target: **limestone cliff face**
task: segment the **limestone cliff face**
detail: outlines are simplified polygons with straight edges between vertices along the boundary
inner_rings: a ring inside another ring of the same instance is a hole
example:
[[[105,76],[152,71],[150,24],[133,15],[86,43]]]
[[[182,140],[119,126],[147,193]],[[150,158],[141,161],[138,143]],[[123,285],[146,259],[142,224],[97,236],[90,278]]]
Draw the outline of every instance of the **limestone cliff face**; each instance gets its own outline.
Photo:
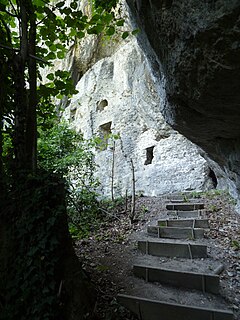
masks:
[[[240,67],[240,0],[208,0],[204,1],[190,0],[127,0],[131,8],[132,13],[143,30],[140,42],[144,51],[148,53],[149,49],[142,40],[145,31],[150,44],[156,54],[156,60],[152,68],[165,79],[166,101],[165,105],[159,107],[168,123],[185,136],[203,148],[209,157],[218,163],[219,167],[215,166],[219,175],[224,176],[234,197],[239,198],[240,182]]]
[[[87,139],[95,135],[100,136],[104,142],[96,151],[96,161],[99,167],[97,174],[101,182],[101,193],[105,196],[111,196],[111,182],[112,170],[114,174],[114,190],[115,196],[124,195],[126,190],[130,191],[132,182],[131,159],[133,162],[136,179],[136,192],[153,196],[171,192],[189,190],[204,190],[213,187],[211,172],[206,161],[199,153],[197,147],[170,127],[163,118],[159,106],[164,106],[166,99],[164,89],[159,96],[159,85],[156,83],[146,57],[140,48],[136,39],[132,37],[120,45],[110,57],[105,57],[94,64],[79,80],[76,87],[80,93],[73,97],[65,111],[65,117],[68,118],[77,131],[81,131]],[[115,140],[106,137],[110,134],[118,134],[119,138]],[[80,55],[75,59],[81,59]]]

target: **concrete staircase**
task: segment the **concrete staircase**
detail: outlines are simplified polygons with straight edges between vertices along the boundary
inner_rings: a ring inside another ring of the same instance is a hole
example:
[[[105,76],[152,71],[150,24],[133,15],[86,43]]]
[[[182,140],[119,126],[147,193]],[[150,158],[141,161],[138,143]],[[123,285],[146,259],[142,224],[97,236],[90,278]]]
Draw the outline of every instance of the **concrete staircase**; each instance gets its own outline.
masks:
[[[145,280],[146,286],[150,283],[157,283],[174,288],[180,288],[181,294],[185,294],[185,290],[197,290],[195,300],[198,300],[198,292],[205,295],[211,294],[215,296],[219,294],[219,273],[223,271],[223,265],[215,262],[210,269],[209,264],[208,249],[206,244],[198,243],[199,239],[203,239],[205,231],[209,228],[208,220],[205,217],[204,204],[201,202],[195,202],[193,198],[186,203],[182,197],[169,198],[166,204],[167,214],[168,218],[159,220],[156,225],[147,227],[148,238],[138,241],[139,261],[133,267],[133,272],[135,276]],[[150,298],[146,296],[142,296],[120,294],[117,301],[137,315],[140,320],[233,320],[233,313],[220,303],[218,305],[211,303],[206,306],[193,305],[174,303],[164,300]],[[164,257],[169,259],[166,263],[159,262],[159,257]],[[209,300],[214,299],[210,297]]]

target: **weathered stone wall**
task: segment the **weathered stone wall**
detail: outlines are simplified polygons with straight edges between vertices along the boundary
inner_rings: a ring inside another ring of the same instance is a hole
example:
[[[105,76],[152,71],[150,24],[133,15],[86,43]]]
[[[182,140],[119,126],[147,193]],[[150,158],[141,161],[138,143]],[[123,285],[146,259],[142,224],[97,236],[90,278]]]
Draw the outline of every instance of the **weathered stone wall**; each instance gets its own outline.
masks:
[[[225,184],[236,198],[240,200],[240,125],[240,24],[240,0],[208,0],[204,1],[192,0],[127,0],[131,8],[132,13],[143,32],[139,39],[144,52],[149,53],[149,46],[145,46],[147,42],[144,36],[144,31],[156,55],[156,63],[152,65],[152,69],[160,73],[165,80],[166,102],[161,110],[167,122],[177,130],[204,149],[208,157],[217,162],[219,166],[211,162],[219,176],[225,178]]]
[[[103,58],[92,66],[82,77],[77,84],[78,94],[72,98],[65,112],[64,116],[70,120],[71,124],[87,138],[97,135],[103,137],[107,133],[119,134],[120,138],[115,141],[115,147],[112,139],[108,139],[107,147],[103,146],[96,150],[96,161],[99,167],[97,174],[101,182],[101,191],[104,196],[111,196],[111,182],[113,157],[114,155],[114,189],[115,195],[124,195],[126,190],[131,191],[132,176],[130,159],[134,164],[136,180],[136,192],[153,196],[171,192],[189,190],[206,190],[214,185],[209,175],[210,170],[206,162],[195,145],[167,125],[160,111],[160,106],[164,106],[166,99],[163,89],[159,96],[159,84],[155,83],[151,69],[145,56],[139,46],[136,39],[132,37],[122,44],[111,57]]]

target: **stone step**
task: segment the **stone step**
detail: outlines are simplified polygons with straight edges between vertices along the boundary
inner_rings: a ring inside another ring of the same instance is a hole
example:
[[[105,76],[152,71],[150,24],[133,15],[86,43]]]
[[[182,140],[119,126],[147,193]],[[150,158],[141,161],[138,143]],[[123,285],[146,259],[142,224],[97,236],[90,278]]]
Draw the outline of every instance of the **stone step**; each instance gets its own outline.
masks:
[[[138,277],[143,279],[148,282],[159,282],[163,284],[171,285],[177,287],[181,287],[199,290],[205,293],[206,292],[217,294],[219,293],[219,276],[213,274],[209,274],[192,272],[184,272],[177,270],[148,266],[134,265],[133,268],[134,275]]]
[[[199,244],[186,243],[182,242],[177,242],[155,241],[146,241],[142,240],[144,241],[138,241],[138,249],[145,254],[156,256],[174,257],[179,258],[187,258],[191,259],[198,258],[203,258],[207,257],[207,246]]]
[[[204,209],[204,204],[202,203],[190,203],[187,202],[183,203],[170,203],[166,204],[166,208],[169,210],[177,210],[186,211],[197,210]]]
[[[186,228],[172,227],[171,227],[151,226],[147,226],[147,232],[150,234],[155,234],[160,238],[182,239],[200,239],[204,238],[204,234],[205,230],[201,228],[190,228],[184,227]]]
[[[194,202],[198,202],[203,201],[203,200],[199,194],[197,198],[195,195],[195,197],[190,193],[185,193],[183,194],[170,194],[166,196],[165,197],[166,201],[175,201],[173,200],[181,201],[190,202],[188,201]]]
[[[167,215],[171,217],[171,218],[180,219],[184,218],[191,219],[197,219],[205,216],[205,210],[192,210],[188,211],[188,210],[183,211],[179,210],[169,210],[168,212],[167,210]]]
[[[150,266],[154,268],[158,268],[174,270],[178,270],[179,272],[190,273],[201,273],[206,274],[219,275],[224,269],[224,265],[213,259],[209,257],[202,259],[194,259],[190,260],[185,258],[176,258],[174,259],[166,257],[148,255],[144,254],[139,254],[133,257],[133,265]]]
[[[208,219],[172,219],[174,220],[166,219],[161,219],[163,220],[158,220],[158,226],[175,227],[183,227],[200,228],[204,228],[208,229],[209,227],[209,223]]]
[[[117,297],[118,302],[137,315],[139,319],[144,320],[202,320],[233,320],[233,315],[232,311],[226,310],[221,310],[209,308],[197,307],[185,305],[174,303],[167,303],[163,301],[152,300],[128,295],[119,294]]]
[[[192,198],[188,199],[180,198],[173,198],[171,199],[172,198],[168,199],[167,198],[166,202],[173,203],[187,203],[185,202],[190,203],[188,202],[192,203],[196,203],[196,199]],[[198,203],[199,202],[203,199],[197,199]]]

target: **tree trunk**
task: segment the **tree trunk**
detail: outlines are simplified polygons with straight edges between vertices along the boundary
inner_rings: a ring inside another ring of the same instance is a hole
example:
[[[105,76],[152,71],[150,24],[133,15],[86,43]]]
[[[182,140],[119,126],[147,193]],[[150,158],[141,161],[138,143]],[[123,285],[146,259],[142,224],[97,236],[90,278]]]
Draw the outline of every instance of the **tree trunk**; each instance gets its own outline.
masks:
[[[5,63],[1,61],[1,58],[0,61],[0,101],[0,191],[1,189],[3,174],[3,161],[2,157],[3,149],[3,138],[2,134],[3,128],[3,123],[4,105],[5,96],[4,91],[4,76],[5,72],[4,71]]]
[[[14,143],[15,162],[16,170],[21,170],[26,168],[26,112],[28,104],[27,99],[25,79],[25,74],[27,57],[28,41],[28,29],[27,10],[25,6],[25,1],[20,0],[20,20],[21,22],[19,26],[20,42],[20,52],[15,55],[14,63],[15,85],[15,96],[14,98],[16,106],[15,107],[15,114]]]
[[[0,251],[2,259],[0,269],[0,313],[3,319],[17,320],[22,319],[36,319],[45,318],[49,313],[49,319],[66,320],[90,319],[93,314],[95,305],[95,291],[89,279],[84,272],[74,251],[71,238],[68,231],[67,216],[65,202],[65,191],[63,182],[54,176],[42,174],[28,178],[24,175],[22,180],[17,181],[12,191],[2,200],[3,210],[1,217],[0,231],[5,230],[0,235]]]
[[[112,163],[111,178],[111,197],[113,203],[114,201],[114,177],[115,161],[115,152],[116,148],[115,145],[115,141],[113,141],[113,145],[112,158]]]
[[[134,160],[130,159],[132,175],[132,197],[131,210],[130,217],[131,223],[133,223],[135,216],[135,206],[136,200],[135,183],[136,183],[135,176],[135,170],[134,166],[133,161]]]
[[[37,100],[37,73],[36,60],[32,57],[36,55],[36,21],[35,16],[31,11],[30,16],[29,44],[28,48],[29,52],[28,62],[29,78],[29,98],[28,96],[29,103],[27,112],[26,127],[26,151],[27,165],[31,171],[35,172],[37,165],[37,118],[36,114]]]

